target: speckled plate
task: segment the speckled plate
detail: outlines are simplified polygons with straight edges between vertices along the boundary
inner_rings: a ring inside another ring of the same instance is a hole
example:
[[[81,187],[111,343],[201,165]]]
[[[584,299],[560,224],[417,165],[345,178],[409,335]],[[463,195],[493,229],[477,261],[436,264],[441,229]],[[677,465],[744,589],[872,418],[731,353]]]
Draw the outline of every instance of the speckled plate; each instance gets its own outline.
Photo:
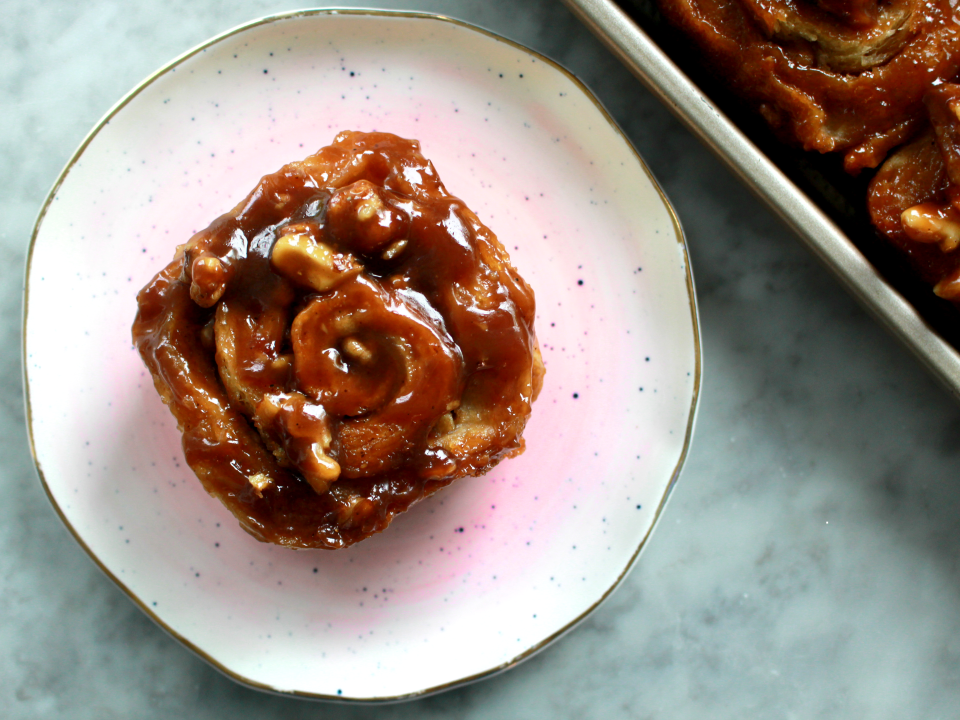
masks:
[[[509,668],[569,630],[610,594],[636,560],[675,482],[690,442],[699,387],[700,361],[696,308],[684,241],[675,215],[644,164],[596,100],[575,78],[542,56],[484,31],[439,17],[367,11],[315,11],[266,18],[225,33],[170,63],[133,90],[93,130],[58,179],[38,219],[27,268],[24,343],[28,424],[40,478],[63,521],[99,566],[161,626],[229,676],[261,689],[328,699],[389,700],[432,693]],[[182,459],[178,431],[130,343],[136,293],[188,237],[244,196],[261,175],[329,143],[340,129],[384,130],[419,139],[444,180],[498,234],[538,296],[538,329],[547,369],[545,386],[526,432],[528,452],[482,477],[461,481],[398,519],[388,531],[343,552],[294,551],[255,542],[220,504],[206,495]]]

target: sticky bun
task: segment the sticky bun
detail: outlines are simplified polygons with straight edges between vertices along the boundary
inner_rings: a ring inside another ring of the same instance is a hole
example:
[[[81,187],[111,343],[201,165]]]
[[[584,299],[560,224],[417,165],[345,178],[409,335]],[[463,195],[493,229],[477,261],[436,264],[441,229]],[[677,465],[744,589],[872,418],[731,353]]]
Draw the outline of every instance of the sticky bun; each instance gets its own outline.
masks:
[[[417,142],[382,133],[344,132],[319,152],[263,178],[244,200],[178,249],[174,258],[140,293],[132,336],[161,396],[178,420],[186,460],[206,489],[238,518],[242,527],[259,540],[297,548],[342,548],[384,529],[396,515],[456,479],[482,473],[524,449],[522,433],[545,374],[534,330],[534,295],[495,236],[463,202],[448,193]]]

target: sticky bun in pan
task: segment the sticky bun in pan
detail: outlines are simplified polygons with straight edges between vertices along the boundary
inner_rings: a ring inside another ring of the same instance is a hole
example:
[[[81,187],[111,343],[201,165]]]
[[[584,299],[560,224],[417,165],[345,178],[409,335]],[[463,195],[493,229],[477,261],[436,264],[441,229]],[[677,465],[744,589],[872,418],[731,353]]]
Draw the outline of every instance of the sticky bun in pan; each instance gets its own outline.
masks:
[[[960,192],[960,86],[952,83],[960,79],[960,16],[949,0],[657,0],[665,17],[692,39],[714,73],[765,118],[779,138],[810,151],[842,153],[844,169],[853,174],[879,167],[869,186],[867,204],[871,220],[880,233],[908,256],[913,267],[945,299],[960,300]]]
[[[873,224],[896,246],[909,256],[914,267],[926,281],[934,285],[934,292],[943,299],[960,302],[960,253],[956,252],[960,242],[960,85],[943,83],[926,91],[925,104],[930,124],[909,143],[892,153],[871,181],[868,194],[868,206]]]
[[[179,422],[187,461],[206,489],[238,518],[242,527],[259,540],[297,548],[341,548],[383,530],[397,514],[456,479],[482,473],[524,449],[522,433],[545,374],[534,330],[534,294],[514,268],[498,239],[463,202],[448,193],[417,142],[382,133],[343,132],[329,147],[264,177],[244,200],[178,249],[173,260],[139,294],[133,338],[161,396]]]

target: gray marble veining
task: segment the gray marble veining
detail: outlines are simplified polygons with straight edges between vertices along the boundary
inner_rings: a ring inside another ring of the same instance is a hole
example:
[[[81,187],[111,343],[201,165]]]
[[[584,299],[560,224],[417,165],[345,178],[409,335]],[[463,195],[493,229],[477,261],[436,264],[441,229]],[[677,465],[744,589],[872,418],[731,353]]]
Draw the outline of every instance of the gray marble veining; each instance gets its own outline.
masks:
[[[865,314],[784,228],[718,165],[564,8],[554,0],[483,0],[380,2],[380,6],[440,12],[488,27],[560,61],[594,90],[650,165],[677,209],[689,239],[702,320],[704,381],[697,432],[683,477],[644,555],[621,589],[579,628],[525,664],[492,679],[428,699],[380,708],[320,704],[258,693],[226,679],[158,629],[101,574],[63,528],[35,476],[25,434],[19,359],[22,268],[35,216],[60,169],[99,117],[135,83],[180,52],[238,23],[293,6],[271,2],[8,2],[0,6],[0,95],[2,99],[0,240],[8,262],[1,264],[0,446],[2,450],[0,521],[0,647],[0,717],[25,718],[383,718],[849,718],[956,717],[960,701],[960,476],[960,410],[907,353]]]

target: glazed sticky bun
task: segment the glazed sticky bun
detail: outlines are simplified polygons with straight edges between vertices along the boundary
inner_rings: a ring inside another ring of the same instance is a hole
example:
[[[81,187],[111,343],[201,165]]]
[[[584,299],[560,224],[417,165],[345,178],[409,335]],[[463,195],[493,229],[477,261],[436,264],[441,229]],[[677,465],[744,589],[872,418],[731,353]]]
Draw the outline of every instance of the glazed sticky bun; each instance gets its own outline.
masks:
[[[187,461],[209,493],[220,500],[255,538],[297,548],[341,548],[383,530],[397,514],[458,478],[480,474],[524,449],[522,433],[545,374],[534,330],[535,298],[495,236],[462,201],[448,193],[417,142],[382,133],[343,132],[327,148],[264,177],[244,200],[178,249],[173,260],[140,293],[132,336],[161,396],[179,422]]]
[[[951,0],[657,0],[665,16],[693,39],[712,69],[763,116],[781,138],[817,152],[844,152],[844,166],[850,173],[878,166],[889,150],[910,138],[925,124],[923,98],[927,87],[952,78],[960,67],[960,26]]]

